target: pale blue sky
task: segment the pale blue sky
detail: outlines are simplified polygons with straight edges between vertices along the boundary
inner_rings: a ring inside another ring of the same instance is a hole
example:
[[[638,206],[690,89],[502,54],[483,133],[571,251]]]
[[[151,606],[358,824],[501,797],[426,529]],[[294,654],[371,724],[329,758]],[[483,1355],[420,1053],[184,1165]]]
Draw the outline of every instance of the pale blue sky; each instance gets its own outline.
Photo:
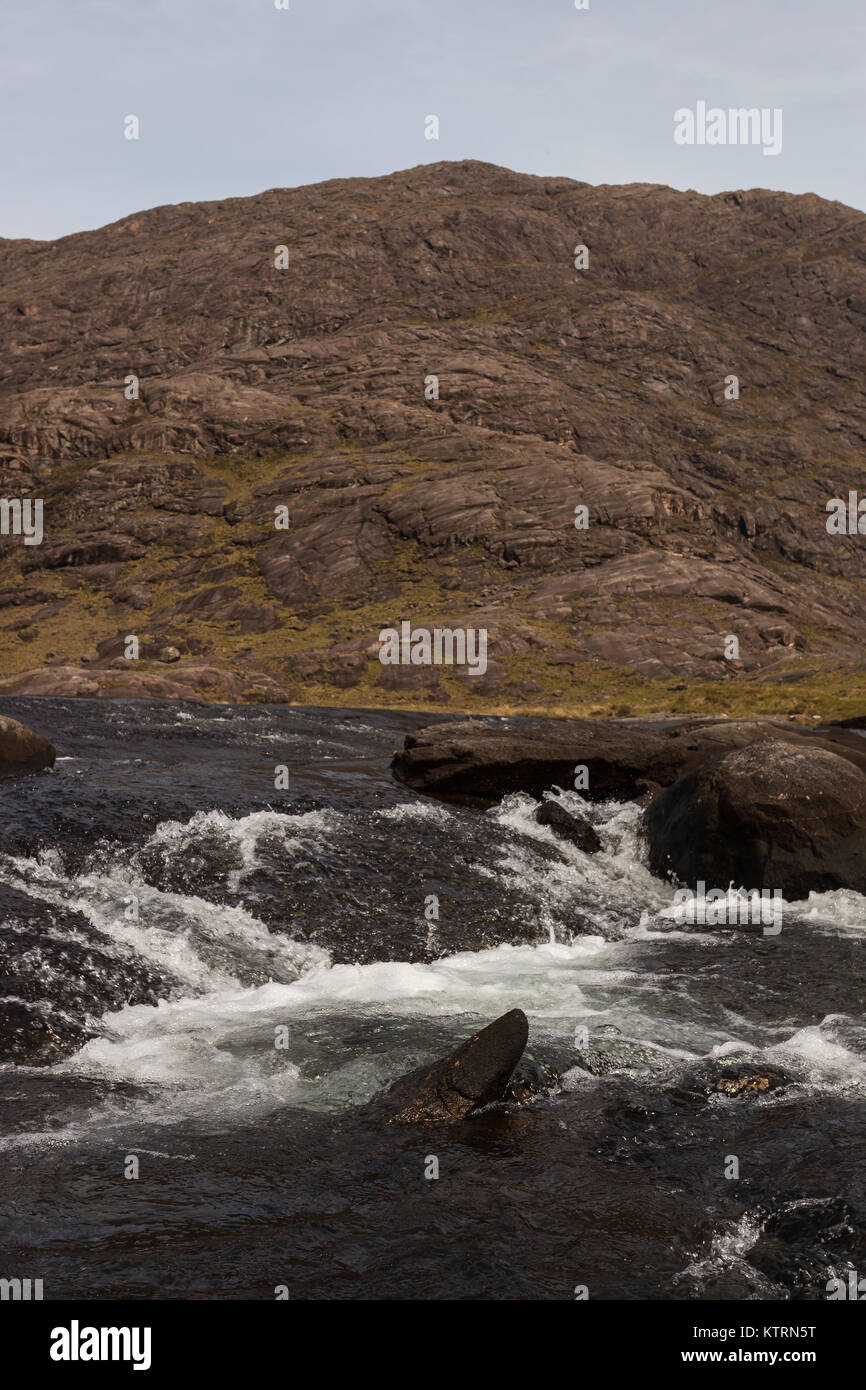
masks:
[[[430,160],[476,158],[532,173],[564,175],[594,183],[657,182],[706,192],[757,186],[814,192],[866,209],[866,6],[862,0],[727,0],[590,0],[590,10],[576,11],[573,0],[290,0],[289,12],[277,10],[273,0],[1,0],[0,34],[0,235],[53,238],[163,203],[243,195],[330,178],[388,173]],[[673,111],[702,99],[713,105],[783,108],[783,148],[775,158],[752,146],[676,146]],[[138,142],[123,139],[123,119],[133,113],[142,123]],[[440,117],[440,140],[424,139],[424,117]]]

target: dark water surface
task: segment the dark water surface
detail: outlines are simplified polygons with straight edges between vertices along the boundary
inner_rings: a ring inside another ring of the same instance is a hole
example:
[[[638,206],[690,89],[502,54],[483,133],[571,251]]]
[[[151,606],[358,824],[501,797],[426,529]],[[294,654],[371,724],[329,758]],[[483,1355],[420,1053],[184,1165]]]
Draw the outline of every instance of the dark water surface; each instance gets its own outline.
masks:
[[[580,1285],[595,1299],[825,1299],[827,1279],[866,1268],[866,1019],[862,987],[866,898],[840,891],[786,907],[782,933],[680,928],[671,915],[672,889],[648,873],[633,805],[588,805],[604,850],[590,859],[533,822],[534,800],[518,795],[486,813],[424,799],[392,780],[388,762],[404,736],[432,716],[308,709],[207,707],[162,703],[2,699],[0,709],[52,738],[60,754],[54,773],[1,784],[0,945],[0,1277],[43,1278],[46,1298],[272,1298],[280,1285],[295,1299],[571,1299]],[[530,1053],[553,1064],[562,1078],[552,1092],[440,1131],[377,1127],[363,1107],[384,1086],[515,1005],[530,1016]],[[717,1078],[762,1070],[788,1082],[767,1094],[720,1095]],[[274,790],[276,766],[289,767],[289,790]],[[424,918],[430,897],[438,898],[439,921]],[[435,1156],[439,1180],[424,1178]]]

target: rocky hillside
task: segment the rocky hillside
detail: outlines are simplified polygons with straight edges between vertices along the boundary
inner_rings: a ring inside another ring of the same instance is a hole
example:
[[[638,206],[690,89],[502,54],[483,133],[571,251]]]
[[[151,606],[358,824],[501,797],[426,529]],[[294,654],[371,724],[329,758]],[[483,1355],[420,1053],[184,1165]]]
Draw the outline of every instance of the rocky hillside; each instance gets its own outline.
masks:
[[[0,689],[37,693],[130,694],[602,713],[704,707],[846,714],[862,707],[866,536],[827,534],[827,500],[866,492],[866,216],[834,202],[759,190],[708,197],[649,185],[598,187],[470,162],[429,165],[385,178],[336,181],[244,199],[158,208],[54,243],[0,240],[0,497],[44,499],[43,543],[0,536]],[[378,632],[402,621],[488,629],[488,670],[381,665]],[[126,636],[139,637],[139,661],[124,656]],[[575,247],[588,248],[586,268],[575,268]]]

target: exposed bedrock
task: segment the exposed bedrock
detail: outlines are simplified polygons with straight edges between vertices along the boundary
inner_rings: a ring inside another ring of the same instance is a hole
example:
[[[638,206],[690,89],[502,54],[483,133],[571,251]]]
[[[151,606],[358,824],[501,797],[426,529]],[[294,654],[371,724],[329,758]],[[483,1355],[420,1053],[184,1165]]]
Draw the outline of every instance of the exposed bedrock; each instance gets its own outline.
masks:
[[[656,797],[644,815],[652,869],[693,886],[701,880],[709,887],[725,889],[730,882],[742,887],[779,889],[787,900],[796,900],[815,892],[846,888],[866,893],[866,775],[852,762],[825,747],[774,740],[732,751],[719,762],[691,771]]]
[[[712,765],[736,749],[771,741],[829,751],[866,772],[866,742],[856,734],[838,728],[814,733],[782,720],[690,720],[662,726],[607,720],[530,720],[493,722],[479,719],[436,723],[410,735],[391,763],[395,775],[417,791],[495,800],[508,793],[523,791],[539,798],[552,787],[574,788],[577,767],[586,767],[586,784],[581,793],[591,799],[611,797],[636,799],[670,785],[693,768]]]
[[[753,678],[774,707],[812,712],[832,695],[847,714],[856,712],[840,673],[863,668],[866,549],[853,514],[837,533],[826,506],[866,496],[866,215],[838,202],[762,188],[706,195],[643,183],[599,186],[463,160],[427,163],[380,178],[341,179],[236,198],[145,209],[102,228],[41,242],[26,238],[0,240],[0,499],[45,499],[44,537],[0,533],[0,689],[13,694],[256,702],[381,704],[452,709],[595,707],[645,709],[648,681],[672,692],[695,684],[731,687]],[[404,617],[416,624],[489,633],[487,667],[381,664],[377,634]],[[141,661],[116,663],[128,633],[141,637]],[[575,242],[591,248],[592,270],[575,272]],[[292,270],[275,267],[274,247],[291,241]]]

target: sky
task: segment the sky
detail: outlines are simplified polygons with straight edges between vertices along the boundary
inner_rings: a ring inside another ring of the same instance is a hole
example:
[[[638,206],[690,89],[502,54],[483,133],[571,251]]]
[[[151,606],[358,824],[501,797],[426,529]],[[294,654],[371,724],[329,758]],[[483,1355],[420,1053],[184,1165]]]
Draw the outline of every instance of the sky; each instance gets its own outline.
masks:
[[[566,176],[592,183],[652,182],[709,193],[752,186],[814,193],[866,210],[866,6],[862,0],[658,0],[558,0],[286,0],[187,0],[3,0],[0,9],[0,236],[56,239],[160,204],[240,196],[337,177],[374,176],[432,161],[474,158],[529,173]],[[728,123],[714,128],[715,143],[699,143],[699,102],[723,112],[742,107],[781,113],[779,153],[763,153],[773,142],[732,143]],[[694,143],[677,143],[673,133],[689,134],[683,111],[694,112]],[[138,139],[125,138],[127,116],[138,117]],[[438,118],[438,139],[428,138],[431,116]]]

